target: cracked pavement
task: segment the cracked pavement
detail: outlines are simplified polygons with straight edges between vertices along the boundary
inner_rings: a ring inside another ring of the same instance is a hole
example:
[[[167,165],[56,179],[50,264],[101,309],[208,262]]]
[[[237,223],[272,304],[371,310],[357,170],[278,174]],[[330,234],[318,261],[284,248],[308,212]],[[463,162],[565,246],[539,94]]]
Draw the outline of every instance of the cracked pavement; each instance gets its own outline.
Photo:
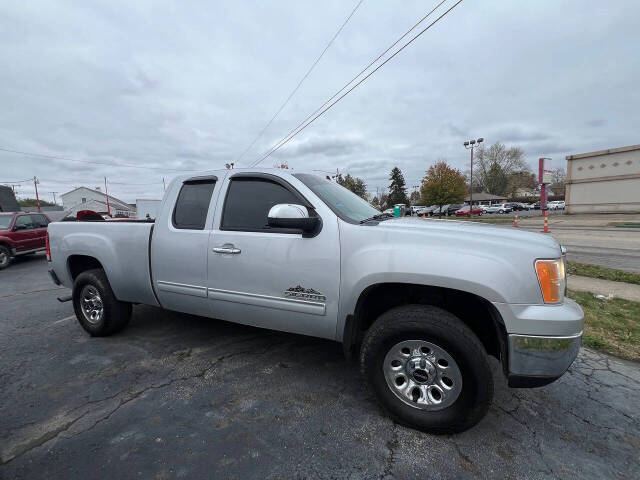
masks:
[[[70,303],[61,304],[54,299],[63,292],[52,289],[41,255],[19,261],[0,275],[0,478],[260,478],[617,478],[640,478],[640,365],[584,349],[568,373],[557,382],[539,389],[508,389],[495,361],[496,396],[488,416],[472,430],[455,436],[433,436],[397,425],[383,415],[360,378],[356,366],[344,361],[339,344],[318,339],[253,328],[136,305],[130,327],[120,334],[109,338],[90,338],[76,323]]]

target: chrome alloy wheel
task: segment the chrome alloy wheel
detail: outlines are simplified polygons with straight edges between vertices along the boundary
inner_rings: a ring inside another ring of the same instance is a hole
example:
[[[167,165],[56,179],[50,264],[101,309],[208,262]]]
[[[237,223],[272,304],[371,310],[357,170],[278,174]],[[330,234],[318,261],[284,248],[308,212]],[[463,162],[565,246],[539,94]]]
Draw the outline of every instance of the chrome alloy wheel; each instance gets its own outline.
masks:
[[[443,409],[453,404],[460,394],[462,387],[462,375],[456,362],[444,349],[432,343],[421,340],[408,340],[396,344],[389,351],[385,357],[383,367],[385,378],[388,386],[395,395],[406,404],[415,408],[432,411]]]
[[[4,251],[0,251],[0,266],[4,266],[8,263],[9,259],[10,258],[8,254],[3,250]]]
[[[92,285],[85,285],[81,292],[81,308],[86,320],[91,324],[97,324],[102,319],[103,313],[103,303],[97,288]]]

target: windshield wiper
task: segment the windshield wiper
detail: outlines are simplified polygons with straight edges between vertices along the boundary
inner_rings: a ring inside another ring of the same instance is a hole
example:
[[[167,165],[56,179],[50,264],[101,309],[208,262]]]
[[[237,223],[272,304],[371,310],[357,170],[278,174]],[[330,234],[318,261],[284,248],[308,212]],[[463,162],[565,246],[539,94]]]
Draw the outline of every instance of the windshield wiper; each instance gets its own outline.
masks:
[[[385,220],[389,218],[393,218],[395,216],[394,215],[387,213],[379,213],[381,214],[376,214],[366,219],[360,221],[359,223],[361,224],[376,220],[381,221]]]

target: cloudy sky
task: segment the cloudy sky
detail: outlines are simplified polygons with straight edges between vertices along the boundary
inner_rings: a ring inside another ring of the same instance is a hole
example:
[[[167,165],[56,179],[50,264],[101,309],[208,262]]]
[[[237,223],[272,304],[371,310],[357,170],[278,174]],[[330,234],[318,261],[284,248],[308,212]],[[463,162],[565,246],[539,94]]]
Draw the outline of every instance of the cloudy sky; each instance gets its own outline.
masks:
[[[39,176],[45,200],[79,185],[98,186],[107,175],[111,193],[127,201],[162,197],[162,178],[169,180],[180,170],[217,169],[238,158],[274,114],[355,6],[358,0],[287,1],[190,1],[80,2],[8,0],[0,4],[0,106],[0,148],[103,163],[95,165],[0,152],[0,183]],[[339,170],[364,178],[370,191],[387,186],[390,168],[400,166],[410,187],[417,184],[430,164],[441,158],[464,171],[469,156],[461,142],[477,137],[523,147],[532,166],[540,155],[552,157],[554,166],[564,166],[567,154],[640,143],[640,62],[638,52],[640,1],[553,0],[530,2],[465,0],[443,19],[262,165],[285,161],[295,169]],[[241,165],[253,162],[422,17],[438,2],[364,0],[318,65],[260,140],[237,163]],[[25,184],[17,191],[23,196],[33,196],[33,187]],[[454,4],[449,0],[440,9]]]

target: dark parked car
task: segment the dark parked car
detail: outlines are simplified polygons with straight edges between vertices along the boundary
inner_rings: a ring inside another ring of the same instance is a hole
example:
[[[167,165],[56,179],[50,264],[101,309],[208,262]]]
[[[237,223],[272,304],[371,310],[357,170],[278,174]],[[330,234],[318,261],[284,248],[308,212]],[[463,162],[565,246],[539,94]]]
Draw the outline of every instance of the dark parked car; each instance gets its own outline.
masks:
[[[446,210],[446,212],[444,206],[443,209],[443,214],[445,214],[449,216],[455,215],[455,212],[464,206],[463,204],[451,204],[447,206]]]
[[[515,210],[522,211],[526,211],[530,210],[530,206],[528,204],[517,202],[511,202],[506,204],[511,207],[512,211],[517,211]]]
[[[47,226],[51,221],[46,215],[39,213],[0,213],[0,270],[9,266],[13,257],[45,250]]]

